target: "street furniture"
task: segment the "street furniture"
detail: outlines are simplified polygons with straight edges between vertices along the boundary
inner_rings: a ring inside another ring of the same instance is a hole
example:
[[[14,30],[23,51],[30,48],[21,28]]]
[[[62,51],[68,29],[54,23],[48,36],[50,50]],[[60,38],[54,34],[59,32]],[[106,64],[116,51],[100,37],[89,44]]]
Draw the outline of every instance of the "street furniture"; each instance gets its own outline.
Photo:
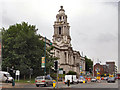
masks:
[[[85,81],[82,82],[85,83]]]
[[[57,81],[53,80],[53,88],[57,87],[56,86],[56,82]]]
[[[12,85],[13,86],[15,86],[15,82],[13,78]]]

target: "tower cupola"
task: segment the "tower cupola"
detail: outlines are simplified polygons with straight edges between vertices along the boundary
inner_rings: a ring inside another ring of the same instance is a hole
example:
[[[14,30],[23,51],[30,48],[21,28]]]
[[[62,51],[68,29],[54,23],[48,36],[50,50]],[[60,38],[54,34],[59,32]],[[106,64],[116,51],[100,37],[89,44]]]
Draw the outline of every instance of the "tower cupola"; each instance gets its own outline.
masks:
[[[59,12],[56,16],[56,22],[55,20],[53,27],[54,25],[54,32],[53,39],[53,43],[55,43],[60,46],[68,45],[68,46],[72,45],[70,43],[71,39],[70,34],[70,29],[69,31],[70,28],[69,23],[67,21],[67,15],[65,13],[65,9],[64,11],[63,6],[60,6],[60,10],[57,12]]]
[[[65,12],[65,10],[63,8],[63,6],[60,6],[61,9],[58,11],[60,15],[61,14]]]

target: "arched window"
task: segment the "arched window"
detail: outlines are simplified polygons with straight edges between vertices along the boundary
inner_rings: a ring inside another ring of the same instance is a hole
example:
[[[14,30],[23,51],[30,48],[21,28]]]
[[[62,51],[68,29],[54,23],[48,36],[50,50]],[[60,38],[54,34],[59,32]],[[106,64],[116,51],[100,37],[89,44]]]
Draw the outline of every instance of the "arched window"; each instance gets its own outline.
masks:
[[[59,34],[61,34],[61,27],[59,27]]]
[[[59,21],[61,21],[61,15],[59,18]]]

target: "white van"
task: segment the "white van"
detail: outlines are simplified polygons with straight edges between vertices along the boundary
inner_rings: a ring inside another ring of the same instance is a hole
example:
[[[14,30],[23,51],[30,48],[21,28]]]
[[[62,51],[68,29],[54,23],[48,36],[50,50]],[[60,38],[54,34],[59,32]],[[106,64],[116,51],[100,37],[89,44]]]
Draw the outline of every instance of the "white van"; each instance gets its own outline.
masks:
[[[0,71],[0,82],[12,82],[13,81],[13,77],[11,77],[11,76],[8,72],[2,71]]]
[[[77,83],[78,85],[78,78],[77,80],[76,75],[65,75],[65,82],[64,80],[65,84],[67,84],[67,80],[70,80],[70,83]]]

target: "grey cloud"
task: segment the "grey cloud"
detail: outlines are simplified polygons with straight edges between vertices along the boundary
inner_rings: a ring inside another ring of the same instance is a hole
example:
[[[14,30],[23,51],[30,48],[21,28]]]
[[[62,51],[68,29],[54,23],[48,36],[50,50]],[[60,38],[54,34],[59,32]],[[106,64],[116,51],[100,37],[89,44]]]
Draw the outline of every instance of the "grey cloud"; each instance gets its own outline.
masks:
[[[114,41],[113,42],[117,40],[118,40],[117,35],[116,36],[110,33],[102,33],[97,36],[99,37],[96,37],[96,41],[101,42],[105,42],[103,43],[107,42],[106,43]]]

